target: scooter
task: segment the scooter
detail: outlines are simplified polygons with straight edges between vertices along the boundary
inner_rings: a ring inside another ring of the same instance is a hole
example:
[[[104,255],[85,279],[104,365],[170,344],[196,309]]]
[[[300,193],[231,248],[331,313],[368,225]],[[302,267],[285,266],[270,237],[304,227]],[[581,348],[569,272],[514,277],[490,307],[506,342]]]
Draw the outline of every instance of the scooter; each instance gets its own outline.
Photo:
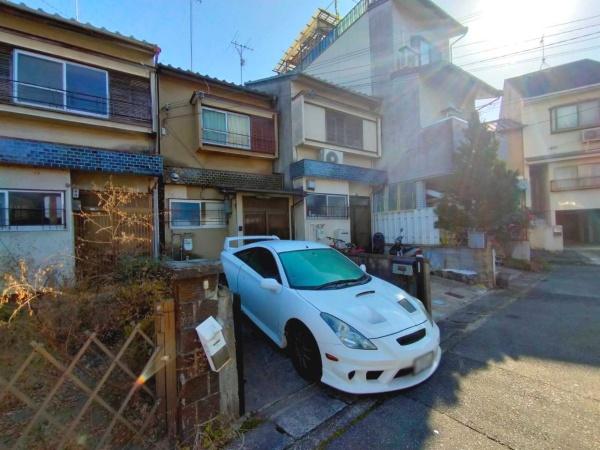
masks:
[[[422,253],[422,249],[420,247],[407,245],[402,244],[403,237],[401,233],[395,240],[394,245],[389,249],[389,254],[395,256],[415,256]],[[400,231],[402,234],[403,230],[401,227]]]

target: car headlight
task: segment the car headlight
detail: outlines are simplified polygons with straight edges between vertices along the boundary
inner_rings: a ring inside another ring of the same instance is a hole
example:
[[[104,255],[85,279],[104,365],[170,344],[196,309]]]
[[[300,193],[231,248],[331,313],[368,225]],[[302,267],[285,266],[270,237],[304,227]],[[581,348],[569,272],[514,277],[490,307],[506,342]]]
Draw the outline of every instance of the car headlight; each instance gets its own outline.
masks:
[[[373,343],[354,328],[341,320],[327,313],[321,313],[320,315],[344,345],[349,348],[353,349],[376,350],[377,348]]]

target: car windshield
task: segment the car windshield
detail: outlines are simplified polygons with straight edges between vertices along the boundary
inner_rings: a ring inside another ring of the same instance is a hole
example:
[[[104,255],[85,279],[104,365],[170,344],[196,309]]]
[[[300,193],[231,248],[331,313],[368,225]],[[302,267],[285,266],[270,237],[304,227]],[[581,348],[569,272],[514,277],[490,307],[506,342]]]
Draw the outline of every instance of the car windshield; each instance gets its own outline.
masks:
[[[335,249],[308,249],[278,253],[291,288],[304,290],[327,289],[339,289],[353,285],[366,283],[371,279],[355,264]]]

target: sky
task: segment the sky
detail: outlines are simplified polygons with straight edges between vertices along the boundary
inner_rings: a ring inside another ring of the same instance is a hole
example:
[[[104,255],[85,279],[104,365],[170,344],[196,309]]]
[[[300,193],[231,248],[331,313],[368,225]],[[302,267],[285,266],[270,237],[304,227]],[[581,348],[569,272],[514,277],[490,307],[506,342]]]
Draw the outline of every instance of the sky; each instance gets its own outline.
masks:
[[[558,65],[583,58],[600,59],[600,0],[436,0],[438,5],[469,28],[468,34],[455,45],[453,62],[497,88],[501,88],[504,79],[537,70],[542,66],[542,49],[539,41],[544,36],[546,60],[545,67]],[[333,0],[191,0],[193,11],[193,71],[234,82],[240,83],[239,58],[230,41],[234,39],[253,48],[245,53],[244,82],[273,75],[272,69],[318,7],[332,8]],[[79,20],[154,43],[161,47],[160,62],[190,69],[190,39],[189,24],[190,0],[79,0]],[[68,17],[75,17],[75,0],[21,0],[29,6]],[[355,4],[355,0],[337,0],[340,15],[347,13]]]

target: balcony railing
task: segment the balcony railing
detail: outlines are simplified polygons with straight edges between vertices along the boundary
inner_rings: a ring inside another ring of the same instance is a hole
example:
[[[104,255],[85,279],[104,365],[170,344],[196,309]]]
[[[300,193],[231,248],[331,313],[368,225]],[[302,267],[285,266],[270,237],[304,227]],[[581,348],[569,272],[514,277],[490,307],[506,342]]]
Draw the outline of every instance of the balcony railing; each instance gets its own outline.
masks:
[[[582,190],[589,189],[600,188],[600,176],[592,176],[588,177],[582,177],[567,179],[551,180],[551,192],[557,192],[575,190]]]
[[[347,206],[323,206],[319,207],[309,207],[307,210],[307,217],[310,219],[346,219],[350,216],[348,215],[349,209]]]
[[[244,150],[257,153],[270,154],[275,154],[275,140],[271,138],[267,138],[259,136],[230,132],[207,128],[203,128],[202,142],[205,144]]]

